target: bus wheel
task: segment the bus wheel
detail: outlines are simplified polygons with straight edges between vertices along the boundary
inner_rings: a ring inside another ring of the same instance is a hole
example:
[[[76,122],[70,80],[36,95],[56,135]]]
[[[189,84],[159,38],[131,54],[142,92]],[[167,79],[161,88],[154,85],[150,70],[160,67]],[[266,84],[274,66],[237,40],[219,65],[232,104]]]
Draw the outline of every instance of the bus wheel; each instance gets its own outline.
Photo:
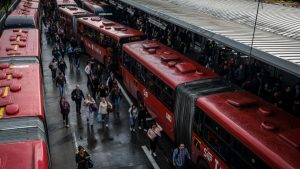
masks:
[[[207,163],[204,159],[199,159],[197,163],[197,169],[210,169],[208,164]]]

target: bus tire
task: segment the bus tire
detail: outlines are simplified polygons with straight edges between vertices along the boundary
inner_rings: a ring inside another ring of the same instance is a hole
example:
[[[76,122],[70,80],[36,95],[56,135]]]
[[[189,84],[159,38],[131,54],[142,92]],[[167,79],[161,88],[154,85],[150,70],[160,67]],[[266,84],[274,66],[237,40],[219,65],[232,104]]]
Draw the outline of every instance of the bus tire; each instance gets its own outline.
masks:
[[[201,158],[199,158],[197,164],[197,169],[210,169],[209,166],[205,160]]]

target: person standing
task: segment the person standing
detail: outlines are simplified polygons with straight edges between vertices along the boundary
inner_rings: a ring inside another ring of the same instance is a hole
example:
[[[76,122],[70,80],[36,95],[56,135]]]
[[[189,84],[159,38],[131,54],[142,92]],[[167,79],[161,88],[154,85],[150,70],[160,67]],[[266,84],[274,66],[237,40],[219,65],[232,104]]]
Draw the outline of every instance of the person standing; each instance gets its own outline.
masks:
[[[90,161],[90,156],[85,150],[82,146],[78,146],[78,153],[76,155],[76,162],[78,165],[77,169],[87,169],[89,168],[88,163],[89,159]]]
[[[183,169],[184,165],[186,162],[186,157],[189,160],[191,160],[191,158],[187,149],[186,147],[185,149],[185,145],[181,143],[178,148],[176,148],[173,152],[172,158],[173,162],[173,166],[174,165],[176,169]]]
[[[80,85],[77,84],[75,89],[72,91],[71,96],[72,100],[75,102],[76,106],[76,112],[79,113],[80,113],[81,107],[81,103],[82,99],[86,99],[85,98],[81,89],[80,90]]]
[[[66,79],[63,73],[61,72],[59,72],[59,74],[56,78],[56,85],[59,89],[60,95],[61,98],[64,94],[64,87],[66,83]]]
[[[139,104],[138,111],[139,109],[138,113],[139,111],[138,116],[138,126],[140,127],[137,127],[141,130],[143,128],[144,131],[147,132],[147,126],[146,119],[147,109],[144,103],[145,102],[142,102]],[[142,126],[141,125],[142,123]]]
[[[99,104],[99,109],[98,113],[101,114],[104,124],[103,122],[103,127],[104,125],[108,128],[109,112],[108,110],[112,108],[112,107],[111,103],[107,101],[104,97],[102,97]]]
[[[96,103],[94,99],[92,98],[90,94],[88,94],[84,101],[84,106],[86,106],[86,111],[85,111],[86,113],[87,123],[91,125],[92,128],[93,126],[94,116],[94,112],[91,107],[93,103],[94,104]]]
[[[138,109],[135,103],[133,103],[130,107],[128,111],[129,112],[130,122],[130,131],[136,132],[135,131],[136,120],[138,115]]]
[[[68,101],[66,101],[65,97],[61,97],[60,101],[60,105],[61,113],[63,117],[64,126],[68,128],[69,126],[69,121],[68,117],[70,110],[70,103],[69,105]]]
[[[84,70],[86,74],[87,78],[87,88],[89,88],[91,84],[91,64],[92,63],[88,62]]]
[[[58,65],[58,64],[55,58],[53,58],[49,65],[50,71],[51,69],[52,77],[53,82],[56,78],[56,73]]]
[[[152,127],[148,129],[147,135],[150,143],[150,153],[155,157],[156,157],[156,153],[155,152],[158,140],[158,139],[161,135],[161,131],[163,130],[161,126],[159,124],[155,123],[151,125],[153,126]]]

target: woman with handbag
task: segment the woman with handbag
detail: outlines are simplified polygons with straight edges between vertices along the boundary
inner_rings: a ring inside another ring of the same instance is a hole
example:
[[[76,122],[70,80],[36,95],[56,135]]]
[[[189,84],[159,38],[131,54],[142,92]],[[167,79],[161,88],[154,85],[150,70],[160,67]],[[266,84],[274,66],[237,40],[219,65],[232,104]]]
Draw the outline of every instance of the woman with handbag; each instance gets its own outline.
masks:
[[[61,113],[63,117],[64,126],[68,128],[69,126],[69,121],[68,117],[70,110],[70,103],[69,105],[68,101],[66,101],[65,97],[61,97],[60,101],[60,105]]]
[[[110,111],[107,111],[112,109],[112,107],[111,103],[107,101],[104,97],[101,97],[101,100],[99,104],[99,108],[98,115],[99,113],[102,117],[103,123],[103,128],[105,124],[106,128],[108,128],[109,112]]]
[[[91,125],[91,127],[93,127],[94,113],[95,112],[91,109],[91,105],[96,103],[94,99],[92,98],[90,94],[89,93],[84,101],[84,106],[86,106],[86,113],[87,123]]]
[[[82,146],[78,146],[78,153],[76,155],[76,162],[78,165],[77,169],[85,169],[92,168],[93,166],[93,162],[91,161],[90,156],[85,150]]]

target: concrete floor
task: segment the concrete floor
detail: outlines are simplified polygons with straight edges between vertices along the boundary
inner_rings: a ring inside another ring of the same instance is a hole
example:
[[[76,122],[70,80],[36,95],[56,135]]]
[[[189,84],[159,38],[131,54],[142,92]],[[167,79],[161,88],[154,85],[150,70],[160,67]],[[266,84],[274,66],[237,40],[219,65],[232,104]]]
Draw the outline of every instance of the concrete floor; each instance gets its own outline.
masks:
[[[43,33],[42,44],[42,56],[44,80],[44,95],[46,115],[49,135],[49,141],[52,165],[51,169],[76,169],[77,167],[75,160],[76,145],[81,145],[86,148],[87,152],[91,154],[92,159],[95,164],[94,169],[149,169],[156,168],[167,169],[171,168],[167,160],[169,149],[162,149],[162,147],[167,148],[168,144],[163,137],[159,142],[159,147],[157,151],[158,156],[154,158],[150,155],[148,150],[149,144],[145,132],[141,130],[135,133],[131,133],[129,129],[129,116],[127,112],[129,105],[125,98],[123,96],[120,111],[120,120],[114,119],[113,114],[110,115],[109,126],[108,130],[102,128],[102,125],[98,123],[94,124],[94,128],[92,129],[87,126],[84,113],[77,115],[75,111],[75,103],[71,100],[70,93],[74,89],[76,84],[80,84],[85,95],[87,94],[86,77],[83,70],[86,64],[87,57],[82,57],[80,72],[69,68],[66,71],[66,75],[67,83],[65,91],[65,95],[71,106],[71,111],[69,115],[70,123],[70,128],[64,128],[63,123],[59,108],[59,93],[58,89],[52,81],[51,76],[51,72],[47,66],[52,58],[51,53],[52,45],[48,44]],[[67,57],[65,57],[68,67],[69,63]]]

